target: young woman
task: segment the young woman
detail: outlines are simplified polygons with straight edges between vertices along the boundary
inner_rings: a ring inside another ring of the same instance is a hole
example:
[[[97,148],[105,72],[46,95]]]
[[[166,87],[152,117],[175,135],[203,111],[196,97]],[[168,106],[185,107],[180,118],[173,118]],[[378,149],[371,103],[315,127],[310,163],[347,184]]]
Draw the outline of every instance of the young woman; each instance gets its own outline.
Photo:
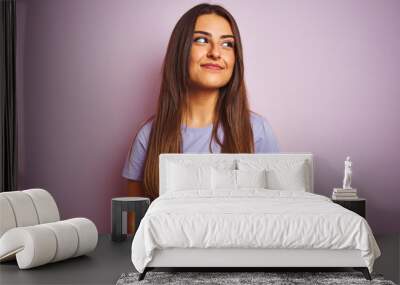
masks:
[[[276,140],[268,123],[263,117],[250,111],[245,87],[242,45],[238,28],[234,18],[226,9],[218,5],[200,4],[187,11],[177,23],[170,38],[163,66],[163,74],[156,114],[147,121],[138,132],[127,158],[122,175],[128,179],[128,196],[145,196],[154,199],[158,197],[158,158],[161,153],[257,153],[277,152],[278,148]]]

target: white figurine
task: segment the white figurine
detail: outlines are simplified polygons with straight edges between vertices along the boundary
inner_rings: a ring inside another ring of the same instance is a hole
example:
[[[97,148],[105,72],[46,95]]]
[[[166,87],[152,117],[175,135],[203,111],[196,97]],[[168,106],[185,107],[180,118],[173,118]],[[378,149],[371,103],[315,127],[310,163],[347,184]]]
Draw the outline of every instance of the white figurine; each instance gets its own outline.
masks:
[[[349,156],[347,156],[345,163],[344,161],[345,166],[344,173],[343,185],[343,189],[352,189],[351,186],[352,175],[352,171],[351,166],[352,168],[352,163]]]

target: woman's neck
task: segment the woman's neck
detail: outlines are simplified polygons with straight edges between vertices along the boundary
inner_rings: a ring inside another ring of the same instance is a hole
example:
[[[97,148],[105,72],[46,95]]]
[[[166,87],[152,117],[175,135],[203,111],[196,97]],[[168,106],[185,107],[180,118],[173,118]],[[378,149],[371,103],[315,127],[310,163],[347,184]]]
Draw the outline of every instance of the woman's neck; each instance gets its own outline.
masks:
[[[214,90],[191,90],[189,96],[189,103],[187,113],[184,112],[183,117],[183,123],[189,127],[198,128],[205,127],[213,122],[215,108],[218,98],[219,92],[218,88]]]

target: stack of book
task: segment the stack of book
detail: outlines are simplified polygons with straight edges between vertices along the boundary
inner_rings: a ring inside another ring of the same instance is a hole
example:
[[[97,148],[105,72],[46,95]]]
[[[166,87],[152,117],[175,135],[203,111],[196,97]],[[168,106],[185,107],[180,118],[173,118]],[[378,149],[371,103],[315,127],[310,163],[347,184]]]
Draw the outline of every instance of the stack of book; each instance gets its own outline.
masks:
[[[334,188],[332,195],[332,199],[339,200],[349,200],[358,199],[357,193],[357,189],[351,188],[353,189],[346,189],[338,188]]]

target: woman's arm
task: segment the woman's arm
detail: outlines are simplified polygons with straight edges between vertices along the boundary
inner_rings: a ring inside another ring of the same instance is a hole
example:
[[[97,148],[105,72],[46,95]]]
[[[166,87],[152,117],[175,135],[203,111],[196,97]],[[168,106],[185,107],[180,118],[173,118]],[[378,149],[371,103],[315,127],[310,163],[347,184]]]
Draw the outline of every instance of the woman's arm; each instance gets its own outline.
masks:
[[[142,186],[142,182],[128,179],[127,182],[127,190],[128,196],[135,197],[144,197],[144,191]]]
[[[145,197],[144,195],[144,191],[142,186],[142,182],[128,179],[127,182],[127,190],[128,196],[133,197]],[[128,215],[128,221],[127,231],[130,235],[134,230],[136,226],[135,223],[135,213],[133,212],[129,212]]]

